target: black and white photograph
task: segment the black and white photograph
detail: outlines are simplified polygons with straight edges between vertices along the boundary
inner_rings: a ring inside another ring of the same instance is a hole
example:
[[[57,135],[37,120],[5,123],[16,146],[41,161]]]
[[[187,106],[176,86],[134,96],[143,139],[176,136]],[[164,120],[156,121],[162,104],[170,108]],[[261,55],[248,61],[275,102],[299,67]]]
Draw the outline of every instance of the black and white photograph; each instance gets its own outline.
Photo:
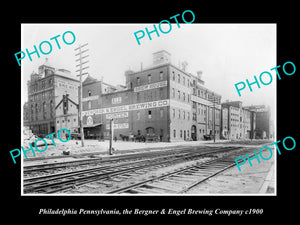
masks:
[[[48,2],[36,4],[27,1],[25,7],[18,3],[13,7],[5,7],[3,15],[3,45],[2,108],[2,176],[2,220],[14,223],[45,223],[130,224],[136,220],[157,224],[178,222],[215,223],[214,219],[227,223],[228,219],[236,223],[244,222],[269,223],[284,218],[291,220],[297,216],[298,208],[294,203],[297,193],[298,153],[296,147],[298,128],[297,86],[296,5],[286,2],[265,5],[261,3],[199,2],[193,7],[181,2],[164,3],[142,2],[135,4],[113,2],[113,8],[107,2],[78,2]]]
[[[251,195],[276,195],[276,155],[272,149],[276,140],[276,78],[276,56],[276,24],[194,24],[165,22],[158,25],[138,24],[22,24],[22,49],[27,49],[22,60],[22,141],[24,150],[22,156],[22,194],[27,195]],[[288,73],[293,72],[293,64],[284,65]]]

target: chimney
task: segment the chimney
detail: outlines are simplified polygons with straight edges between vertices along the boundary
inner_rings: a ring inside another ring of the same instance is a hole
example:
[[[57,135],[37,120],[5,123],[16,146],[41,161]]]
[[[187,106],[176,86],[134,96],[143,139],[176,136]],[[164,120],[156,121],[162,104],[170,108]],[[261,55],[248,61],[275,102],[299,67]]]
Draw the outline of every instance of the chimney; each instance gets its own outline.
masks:
[[[202,71],[198,71],[196,72],[197,74],[197,80],[200,84],[204,85],[206,83],[202,80],[202,76],[203,72]]]
[[[203,72],[201,71],[199,71],[195,72],[197,73],[197,78],[201,80],[202,80],[202,76]]]
[[[182,69],[185,73],[186,72],[188,63],[185,61],[183,62],[182,62],[181,66],[182,64]]]

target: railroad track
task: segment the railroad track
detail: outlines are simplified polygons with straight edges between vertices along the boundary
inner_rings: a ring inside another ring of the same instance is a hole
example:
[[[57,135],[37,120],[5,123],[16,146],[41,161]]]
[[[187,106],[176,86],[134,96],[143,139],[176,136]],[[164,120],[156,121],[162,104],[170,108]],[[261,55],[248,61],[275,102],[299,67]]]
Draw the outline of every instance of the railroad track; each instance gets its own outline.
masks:
[[[126,179],[141,170],[147,171],[151,169],[167,166],[185,161],[192,160],[203,157],[213,154],[224,152],[232,151],[240,149],[240,147],[226,147],[221,149],[219,148],[214,148],[215,150],[210,149],[210,150],[203,153],[196,150],[192,151],[185,151],[170,155],[163,154],[156,157],[151,157],[147,159],[115,165],[103,166],[99,166],[94,168],[84,169],[68,172],[48,175],[44,176],[32,177],[23,179],[24,193],[53,193],[74,188],[74,186],[78,186],[95,181],[104,180],[109,180],[113,178],[122,176]]]
[[[186,192],[198,185],[217,175],[230,168],[236,165],[234,160],[240,155],[234,154],[232,155],[210,160],[206,162],[202,163],[197,163],[193,165],[173,171],[139,182],[123,187],[114,190],[106,193],[107,194],[181,194]],[[252,150],[245,153],[249,153],[250,157],[254,155]]]
[[[53,173],[56,171],[54,170],[59,170],[72,167],[76,167],[88,165],[90,166],[102,164],[102,165],[106,163],[108,164],[121,162],[146,159],[164,155],[172,155],[184,152],[191,152],[191,147],[184,147],[179,150],[165,151],[166,150],[158,151],[148,152],[128,154],[124,155],[112,156],[108,158],[95,158],[80,160],[76,160],[65,162],[59,162],[43,164],[36,165],[26,166],[23,167],[23,174],[26,176],[34,172],[38,173],[40,172],[47,171],[45,172],[50,171],[49,173]],[[216,147],[207,147],[210,149],[206,151],[208,151],[216,149]],[[197,150],[196,146],[193,150]]]

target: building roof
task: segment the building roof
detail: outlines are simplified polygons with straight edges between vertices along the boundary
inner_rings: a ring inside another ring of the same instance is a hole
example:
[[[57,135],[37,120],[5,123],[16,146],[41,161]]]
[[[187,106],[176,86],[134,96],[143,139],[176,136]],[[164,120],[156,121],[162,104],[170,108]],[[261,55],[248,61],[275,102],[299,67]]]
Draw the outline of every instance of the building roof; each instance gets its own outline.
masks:
[[[49,58],[46,58],[44,63],[38,67],[40,67],[45,66],[50,67],[54,69],[56,67],[53,67],[53,66],[49,64],[48,59]]]
[[[242,105],[242,101],[229,101],[231,102],[226,102],[222,103],[222,107],[223,106],[227,105],[225,106],[231,106],[240,108]]]
[[[91,77],[93,76],[88,75],[84,81],[83,81],[82,85],[85,85],[97,82],[99,82],[99,80],[96,80],[98,79]]]
[[[152,53],[153,55],[161,52],[165,52],[170,55],[171,55],[168,51],[164,50],[162,50]]]
[[[268,106],[264,105],[250,105],[252,106],[248,106],[242,107],[248,110],[254,111],[257,112],[270,112],[270,108]]]

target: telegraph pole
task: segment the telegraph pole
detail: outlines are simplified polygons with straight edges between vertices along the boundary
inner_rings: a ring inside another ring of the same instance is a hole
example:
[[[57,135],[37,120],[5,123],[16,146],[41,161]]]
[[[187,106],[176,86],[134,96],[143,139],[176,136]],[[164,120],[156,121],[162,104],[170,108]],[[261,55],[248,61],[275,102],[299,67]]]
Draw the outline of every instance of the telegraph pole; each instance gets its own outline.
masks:
[[[79,70],[76,70],[76,72],[79,72],[79,75],[76,75],[80,77],[79,96],[78,95],[79,101],[79,123],[80,127],[81,143],[82,147],[84,147],[84,136],[82,118],[82,80],[82,76],[89,73],[85,72],[84,74],[82,71],[90,67],[86,66],[88,67],[83,67],[82,65],[89,62],[90,61],[83,61],[83,59],[88,57],[90,55],[83,56],[83,52],[84,53],[88,51],[88,49],[84,50],[81,49],[89,44],[87,43],[85,44],[81,45],[80,44],[78,48],[74,49],[75,51],[79,50],[79,53],[75,54],[75,56],[78,56],[79,54],[79,59],[74,60],[77,61],[75,62],[79,61],[79,64],[75,66],[78,67],[79,65]]]
[[[114,122],[112,118],[110,121],[110,133],[109,148],[109,155],[112,155],[113,154],[112,145],[114,133]]]
[[[215,144],[215,133],[216,135],[215,128],[215,96],[213,91],[213,127],[214,141]]]

